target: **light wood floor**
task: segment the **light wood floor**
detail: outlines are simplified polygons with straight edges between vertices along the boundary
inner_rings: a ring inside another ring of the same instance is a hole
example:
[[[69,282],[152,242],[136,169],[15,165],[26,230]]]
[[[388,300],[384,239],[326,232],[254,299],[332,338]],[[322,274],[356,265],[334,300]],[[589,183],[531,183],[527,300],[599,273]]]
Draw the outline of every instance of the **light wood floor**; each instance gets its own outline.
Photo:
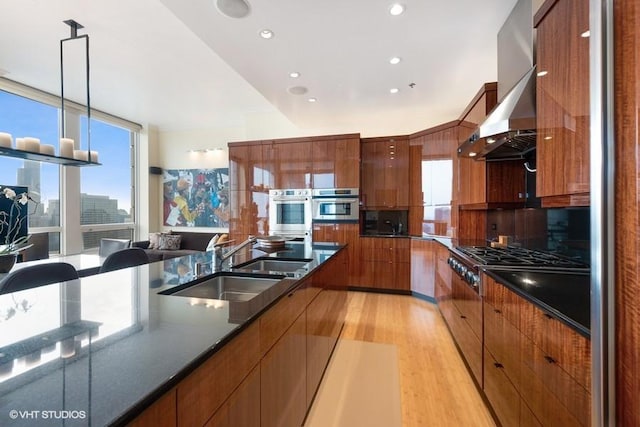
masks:
[[[401,394],[402,420],[405,427],[444,426],[496,426],[473,382],[457,350],[443,319],[435,305],[410,296],[357,292],[349,292],[349,302],[347,316],[341,338],[397,345],[398,351]]]

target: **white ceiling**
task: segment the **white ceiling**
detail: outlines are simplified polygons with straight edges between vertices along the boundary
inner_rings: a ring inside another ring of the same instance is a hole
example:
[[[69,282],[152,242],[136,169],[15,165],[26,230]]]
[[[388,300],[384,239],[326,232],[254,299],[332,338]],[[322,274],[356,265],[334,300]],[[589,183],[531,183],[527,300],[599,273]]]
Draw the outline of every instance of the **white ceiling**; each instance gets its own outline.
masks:
[[[78,33],[90,35],[92,107],[138,122],[157,126],[160,131],[194,130],[242,126],[249,114],[284,115],[303,134],[360,132],[364,137],[411,133],[457,118],[484,82],[496,80],[496,35],[516,0],[401,0],[407,11],[397,18],[387,13],[392,0],[248,0],[252,10],[247,18],[235,19],[222,15],[211,0],[0,0],[0,74],[10,79],[59,95],[59,40],[69,36],[69,28],[61,21],[72,18],[86,27]],[[65,80],[67,91],[82,93],[84,83]],[[83,64],[73,58],[65,61],[65,70],[82,70]],[[291,95],[287,89],[298,85],[308,87],[307,95]],[[261,39],[257,33],[266,27],[276,32],[272,40]],[[392,67],[387,59],[399,55],[404,61]],[[287,76],[291,70],[302,73],[296,81]],[[388,92],[393,86],[401,90],[395,95]],[[307,97],[316,97],[319,102],[309,103]]]

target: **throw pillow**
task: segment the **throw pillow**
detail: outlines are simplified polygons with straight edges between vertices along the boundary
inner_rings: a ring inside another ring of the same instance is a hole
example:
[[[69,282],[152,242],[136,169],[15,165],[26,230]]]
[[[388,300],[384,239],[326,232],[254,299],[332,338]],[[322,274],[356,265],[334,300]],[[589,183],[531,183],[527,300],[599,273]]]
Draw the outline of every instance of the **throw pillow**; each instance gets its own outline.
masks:
[[[158,249],[159,244],[159,240],[160,236],[164,233],[157,232],[155,233],[150,233],[149,236],[149,244],[148,249]]]
[[[180,245],[182,236],[177,234],[162,234],[159,239],[159,244],[158,249],[163,250],[176,250],[180,249]]]

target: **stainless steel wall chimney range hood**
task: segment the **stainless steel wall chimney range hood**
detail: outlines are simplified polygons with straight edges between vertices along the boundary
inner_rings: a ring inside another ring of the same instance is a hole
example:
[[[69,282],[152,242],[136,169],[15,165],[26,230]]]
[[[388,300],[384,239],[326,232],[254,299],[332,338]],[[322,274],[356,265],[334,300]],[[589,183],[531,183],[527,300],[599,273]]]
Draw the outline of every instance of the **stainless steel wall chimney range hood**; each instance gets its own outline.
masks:
[[[458,147],[458,156],[478,159],[495,160],[517,159],[526,158],[536,147],[536,69],[534,64],[535,54],[535,30],[533,26],[533,16],[542,0],[519,0],[514,7],[498,34],[498,99],[499,103],[469,137]]]

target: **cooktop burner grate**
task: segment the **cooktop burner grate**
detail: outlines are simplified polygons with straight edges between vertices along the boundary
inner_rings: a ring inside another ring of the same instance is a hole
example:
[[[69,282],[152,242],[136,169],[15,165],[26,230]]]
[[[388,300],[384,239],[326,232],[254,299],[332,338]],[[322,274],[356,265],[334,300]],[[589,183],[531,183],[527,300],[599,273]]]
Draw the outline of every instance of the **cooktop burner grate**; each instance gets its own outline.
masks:
[[[456,248],[461,252],[483,265],[525,266],[538,267],[573,268],[589,268],[588,265],[580,261],[545,252],[516,247],[499,248],[478,246],[466,246]]]

